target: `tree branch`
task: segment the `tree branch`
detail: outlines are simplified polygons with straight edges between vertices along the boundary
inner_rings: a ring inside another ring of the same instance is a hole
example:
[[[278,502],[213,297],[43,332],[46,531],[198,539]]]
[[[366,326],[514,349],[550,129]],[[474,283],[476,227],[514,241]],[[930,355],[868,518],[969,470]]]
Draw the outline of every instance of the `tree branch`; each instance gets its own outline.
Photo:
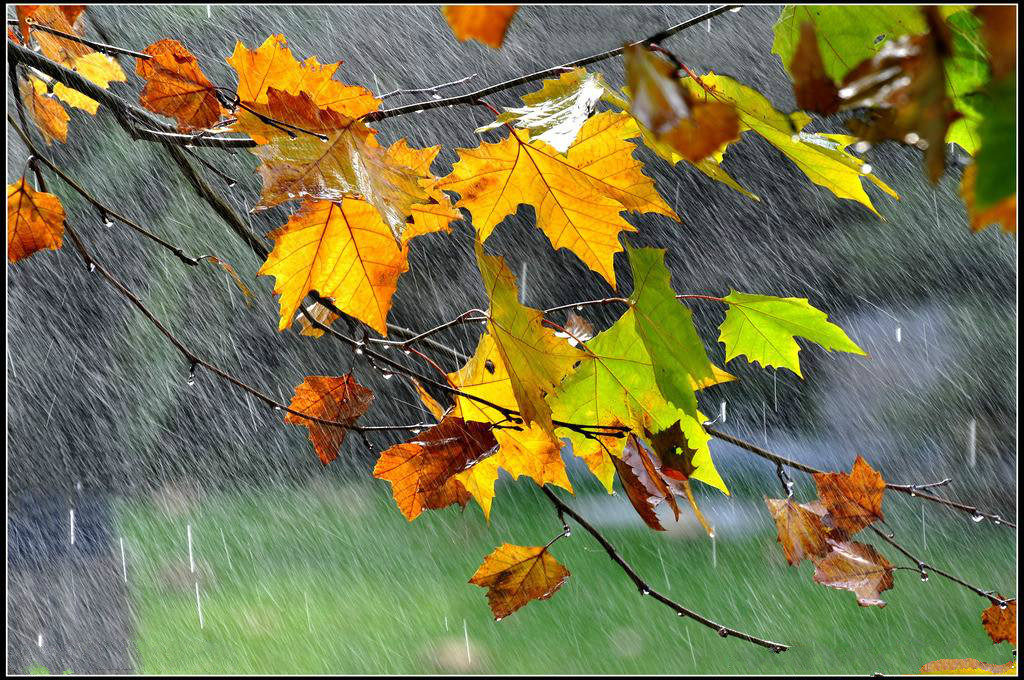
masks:
[[[976,507],[960,503],[922,492],[921,489],[948,484],[950,480],[946,479],[939,482],[921,485],[913,484],[898,484],[886,483],[886,488],[915,497],[972,514],[972,518],[987,518],[995,524],[1005,526],[1016,530],[1016,524],[1002,518],[998,515],[982,512]],[[705,426],[705,430],[709,435],[732,444],[737,447],[773,462],[810,474],[822,474],[826,471],[781,456],[740,438],[724,433],[712,428]]]
[[[146,60],[152,59],[152,55],[147,54],[94,41],[58,30],[29,18],[28,23],[30,30],[37,31],[42,31],[89,47],[97,51],[110,55],[116,55],[118,54]],[[7,20],[8,25],[18,25],[18,20]],[[27,39],[27,35],[22,37]]]
[[[649,596],[667,606],[680,616],[690,618],[715,631],[722,637],[734,637],[766,648],[777,653],[788,650],[790,646],[756,637],[734,629],[726,627],[680,604],[651,588],[646,582],[620,554],[601,532],[594,527],[545,486],[541,486],[542,490],[556,509],[559,517],[563,522],[566,514],[575,521],[600,544],[611,559],[621,568],[634,584],[642,595]]]

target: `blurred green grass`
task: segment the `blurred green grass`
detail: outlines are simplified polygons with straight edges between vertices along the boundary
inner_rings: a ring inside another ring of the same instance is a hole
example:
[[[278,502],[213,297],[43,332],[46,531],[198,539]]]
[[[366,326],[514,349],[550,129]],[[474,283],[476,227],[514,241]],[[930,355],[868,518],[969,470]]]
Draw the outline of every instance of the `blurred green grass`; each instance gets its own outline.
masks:
[[[914,572],[899,571],[886,608],[859,608],[852,593],[827,589],[811,583],[812,566],[786,567],[766,513],[753,534],[718,539],[716,567],[708,539],[683,539],[649,531],[639,520],[604,532],[653,587],[723,624],[794,646],[778,655],[735,639],[727,639],[642,597],[594,541],[579,528],[552,548],[573,575],[551,601],[535,602],[497,624],[490,616],[484,590],[466,583],[485,555],[503,542],[531,545],[546,543],[561,528],[545,498],[530,484],[505,485],[488,526],[476,506],[427,513],[408,524],[393,505],[386,484],[322,485],[215,494],[171,511],[149,501],[123,502],[117,512],[127,554],[128,579],[136,609],[140,671],[147,673],[520,673],[524,674],[613,673],[913,673],[931,659],[971,657],[994,663],[1010,661],[1009,645],[992,646],[979,621],[987,601],[934,575],[924,584]],[[995,527],[973,524],[943,509],[929,509],[927,558],[974,583],[1015,593],[1015,534]],[[919,505],[888,506],[890,525],[906,545],[921,549]],[[191,523],[205,626],[200,628],[185,536]],[[896,564],[903,564],[888,546],[877,545]],[[621,494],[600,502],[627,503]]]

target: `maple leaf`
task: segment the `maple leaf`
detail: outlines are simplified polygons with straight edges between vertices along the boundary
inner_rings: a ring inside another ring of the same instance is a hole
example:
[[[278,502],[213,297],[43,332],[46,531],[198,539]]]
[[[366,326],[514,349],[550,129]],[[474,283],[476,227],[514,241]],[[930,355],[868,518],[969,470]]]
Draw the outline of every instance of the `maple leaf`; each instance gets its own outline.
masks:
[[[813,579],[817,583],[833,588],[846,590],[856,593],[859,606],[873,606],[884,607],[886,602],[881,599],[881,592],[893,588],[893,566],[870,545],[852,541],[839,542],[829,541],[829,553],[815,562],[816,568]]]
[[[274,118],[326,136],[326,141],[304,132],[293,139],[280,136],[250,150],[263,161],[257,170],[264,182],[261,200],[254,210],[260,210],[287,201],[306,197],[339,202],[344,196],[358,196],[374,206],[396,239],[400,241],[413,205],[431,199],[420,181],[432,181],[431,177],[396,161],[388,151],[379,147],[373,137],[375,132],[360,121],[330,109],[319,109],[305,91],[296,95],[270,88],[268,94],[269,108]]]
[[[549,599],[571,575],[550,553],[547,546],[535,547],[513,545],[505,543],[488,555],[468,583],[489,589],[486,596],[496,621],[500,620],[532,601]]]
[[[140,103],[151,111],[174,118],[181,132],[209,128],[221,118],[222,110],[216,88],[202,72],[194,55],[179,42],[172,39],[164,39],[152,44],[143,51],[153,58],[137,60],[136,73],[147,82],[140,96]]]
[[[664,263],[665,250],[649,248],[637,249],[627,246],[627,253],[633,275],[634,289],[629,299],[633,306],[637,333],[643,341],[651,359],[656,381],[661,392],[667,399],[692,416],[696,416],[697,406],[693,385],[713,378],[712,367],[692,319],[692,312],[676,298],[671,285],[670,274]]]
[[[935,8],[924,8],[930,32],[917,36],[903,36],[885,45],[876,55],[854,67],[846,76],[838,93],[843,108],[868,107],[872,109],[868,121],[852,120],[847,125],[857,136],[869,142],[876,142],[890,139],[917,146],[924,150],[927,174],[934,184],[944,172],[945,160],[944,144],[949,126],[960,116],[947,92],[944,59],[952,54],[951,38],[949,30]]]
[[[586,121],[594,112],[598,103],[609,96],[610,89],[600,73],[588,73],[585,68],[579,67],[562,74],[556,79],[544,80],[541,89],[522,96],[524,107],[505,107],[503,112],[493,122],[475,129],[479,133],[501,127],[507,123],[529,131],[533,139],[547,144],[560,153],[566,153]]]
[[[1012,661],[1005,664],[994,664],[983,662],[973,658],[965,659],[941,659],[924,664],[918,672],[922,674],[942,674],[946,675],[957,674],[969,674],[978,675],[982,674],[1001,675],[1017,675],[1017,661]]]
[[[638,438],[631,433],[627,438],[621,457],[611,457],[621,482],[633,507],[650,528],[657,531],[665,531],[654,510],[663,502],[667,503],[678,521],[680,511],[673,492],[669,487],[652,458]]]
[[[794,567],[806,559],[813,560],[824,557],[829,549],[827,539],[830,529],[825,524],[822,517],[825,509],[806,504],[797,504],[791,499],[773,499],[765,497],[765,502],[777,526],[777,541],[781,544],[788,563]]]
[[[425,509],[441,509],[456,504],[464,509],[468,503],[471,495],[464,485],[454,476],[445,482],[441,487],[424,497],[422,507]]]
[[[369,409],[374,397],[371,390],[359,384],[350,373],[340,377],[322,376],[307,376],[297,388],[288,408],[325,420],[345,423],[351,425]],[[310,439],[321,462],[325,465],[335,460],[348,430],[344,427],[324,424],[287,412],[284,419],[286,423],[308,427]]]
[[[477,501],[488,520],[494,496],[494,486],[500,469],[505,469],[514,479],[526,475],[542,486],[549,483],[573,492],[561,455],[561,443],[550,433],[535,423],[517,429],[497,428],[492,431],[499,447],[495,454],[477,463],[457,476]],[[447,375],[449,384],[466,394],[500,405],[513,404],[515,400],[510,377],[492,336],[484,333],[480,338],[476,351],[463,368]],[[456,397],[453,415],[467,420],[494,424],[507,423],[507,418],[498,410],[462,395]],[[420,398],[432,413],[441,409],[425,392],[420,392]]]
[[[974,215],[983,215],[993,209],[1006,211],[1011,199],[1015,206],[1017,177],[1016,132],[1016,78],[1012,75],[999,80],[992,81],[977,96],[977,107],[983,118],[977,129],[979,146],[975,161],[972,166],[976,166],[975,175],[969,181],[973,182],[973,200],[970,207]],[[1003,219],[1004,229],[1011,225],[1015,232],[1016,221],[1015,216],[1012,221]]]
[[[747,355],[748,361],[761,363],[765,367],[788,368],[801,378],[798,354],[800,348],[794,337],[799,336],[816,343],[827,349],[868,356],[847,335],[840,327],[827,321],[828,315],[811,306],[806,298],[784,298],[731,291],[723,300],[729,305],[725,319],[721,325],[719,340],[726,346],[726,362],[742,354]]]
[[[108,88],[110,81],[126,81],[126,76],[116,60],[109,56],[98,52],[92,52],[75,59],[73,69],[80,75],[104,89]],[[53,94],[68,104],[94,115],[98,109],[99,103],[87,96],[58,82],[53,85]]]
[[[982,612],[981,618],[983,626],[995,645],[1001,642],[1008,642],[1015,648],[1017,644],[1016,630],[1017,626],[1016,612],[1017,608],[1016,598],[1009,601],[1002,607],[994,603]],[[999,599],[1006,600],[1000,595],[996,595]]]
[[[37,191],[23,177],[18,182],[7,185],[7,206],[8,262],[14,263],[44,249],[55,250],[61,248],[64,229],[65,212],[59,198],[53,194]]]
[[[408,270],[407,251],[397,243],[375,207],[364,201],[346,198],[339,202],[307,199],[284,226],[271,232],[276,245],[257,274],[276,277],[275,294],[281,295],[279,330],[287,329],[306,295],[313,290],[332,299],[338,309],[362,321],[383,335],[387,336],[387,317],[400,275]]]
[[[523,305],[519,302],[515,276],[508,270],[503,258],[485,254],[481,242],[476,242],[476,256],[490,305],[487,326],[509,375],[510,385],[525,424],[537,423],[545,430],[552,430],[550,406],[544,400],[545,395],[553,391],[576,363],[586,358],[584,353],[559,339],[552,330],[543,325],[543,312]]]
[[[690,89],[683,86],[672,64],[658,57],[647,47],[634,45],[626,48],[624,55],[626,79],[632,97],[630,111],[640,124],[651,131],[655,140],[666,144],[692,163],[697,163],[723,150],[725,145],[740,138],[740,124],[735,108],[731,103],[694,95]]]
[[[705,417],[698,412],[695,418],[668,402],[659,390],[650,356],[637,332],[634,309],[630,308],[609,328],[585,344],[590,360],[584,362],[564,380],[558,390],[548,398],[554,418],[563,421],[608,426],[626,426],[635,432],[665,430],[678,421],[691,449],[696,451],[691,461],[695,470],[692,477],[728,493],[727,488],[715,468],[707,444],[709,437],[701,425]],[[583,459],[610,493],[615,469],[605,450],[618,450],[624,444],[620,438],[607,436],[587,437],[573,430],[562,428],[556,432],[569,438],[575,455]]]
[[[334,110],[355,119],[380,108],[381,101],[365,88],[346,84],[334,79],[334,75],[342,62],[322,64],[314,56],[300,62],[294,58],[283,34],[269,36],[256,50],[247,49],[243,43],[237,41],[233,54],[226,59],[238,75],[237,95],[241,103],[260,114],[270,117],[268,90],[272,88],[294,95],[305,92],[317,107]],[[287,135],[286,131],[265,122],[243,106],[235,112],[238,119],[231,130],[247,134],[260,143],[265,143],[272,137]]]
[[[389,481],[396,504],[409,521],[418,517],[433,495],[458,473],[480,460],[493,454],[497,445],[489,424],[465,421],[458,417],[448,416],[437,425],[417,435],[410,441],[393,446],[382,452],[374,468],[374,477]]]
[[[517,11],[518,5],[446,5],[441,8],[442,13],[457,39],[463,42],[474,39],[488,46],[496,49],[501,47],[509,24]]]
[[[340,317],[331,310],[331,309],[319,302],[315,302],[306,309],[314,319],[320,323],[329,326]],[[312,324],[308,318],[300,311],[295,317],[295,321],[299,323],[300,329],[300,335],[318,338],[322,336],[326,332]]]
[[[883,520],[882,507],[883,494],[886,486],[882,476],[869,465],[861,456],[857,456],[850,473],[817,473],[813,475],[818,490],[819,496],[835,527],[850,534],[855,533],[877,520]]]
[[[563,326],[564,331],[557,331],[555,335],[568,341],[571,346],[576,347],[581,343],[584,343],[594,337],[595,333],[593,325],[583,317],[575,313],[570,311],[567,317],[567,321]]]
[[[964,201],[971,229],[975,231],[979,231],[992,224],[998,223],[1006,233],[1016,233],[1016,194],[1001,200],[994,205],[982,210],[978,209],[975,197],[975,187],[978,168],[976,162],[972,162],[964,171],[959,189],[959,193]]]
[[[55,140],[66,143],[68,130],[69,114],[53,95],[48,93],[46,84],[37,78],[31,76],[26,80],[22,80],[19,87],[21,96],[26,110],[32,118],[48,146]]]
[[[81,43],[41,30],[32,30],[33,23],[48,27],[70,35],[82,37],[81,15],[86,11],[86,5],[18,5],[16,10],[22,35],[26,44],[31,40],[37,43],[43,55],[56,62],[68,67],[72,67],[76,59],[93,52],[91,48]]]
[[[400,139],[389,147],[387,153],[395,163],[407,166],[422,177],[419,182],[427,197],[427,202],[412,204],[408,223],[402,233],[402,244],[408,243],[414,237],[437,232],[451,232],[451,223],[462,219],[462,215],[454,206],[451,200],[439,187],[439,179],[431,174],[430,169],[432,163],[441,149],[440,145],[419,149],[410,147],[405,139]]]
[[[615,285],[613,256],[622,249],[617,236],[622,231],[636,231],[620,214],[624,210],[655,212],[678,219],[657,193],[652,180],[642,173],[642,165],[631,156],[636,146],[624,140],[637,136],[637,128],[628,115],[604,112],[587,120],[567,154],[563,156],[543,142],[529,140],[528,131],[518,132],[497,143],[483,143],[475,149],[458,149],[459,158],[449,176],[441,180],[441,188],[461,194],[456,206],[471,212],[480,242],[486,241],[497,225],[525,202],[535,208],[537,225],[549,239],[554,248],[568,248],[590,268]]]
[[[794,163],[813,183],[828,189],[837,197],[857,201],[878,215],[863,187],[863,180],[867,179],[891,196],[898,199],[899,195],[869,171],[870,167],[862,160],[844,151],[858,139],[852,136],[811,133],[802,130],[812,121],[810,117],[800,111],[789,116],[776,110],[766,98],[755,90],[727,77],[709,73],[694,82],[682,81],[692,89],[699,88],[719,99],[734,104],[742,125],[742,130],[748,130],[764,138]]]

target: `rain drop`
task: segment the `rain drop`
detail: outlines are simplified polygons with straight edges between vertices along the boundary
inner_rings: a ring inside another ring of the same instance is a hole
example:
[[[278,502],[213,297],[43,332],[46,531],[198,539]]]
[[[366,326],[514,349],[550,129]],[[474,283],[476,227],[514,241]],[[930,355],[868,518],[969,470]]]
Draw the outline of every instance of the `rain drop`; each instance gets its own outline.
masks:
[[[105,228],[109,228],[113,227],[113,222],[108,215],[104,214],[103,217],[103,225]]]
[[[729,10],[732,13],[738,13],[743,8],[741,7],[736,7]]]
[[[355,355],[360,355],[360,356],[364,354],[363,343],[359,342],[356,346],[354,350]]]
[[[681,612],[677,612],[677,616],[679,617],[683,617],[685,615]]]
[[[196,364],[192,364],[190,368],[189,375],[187,381],[187,385],[191,387],[195,384],[195,380]]]
[[[409,356],[412,354],[411,350],[407,349],[404,349],[403,351],[404,355]]]
[[[495,622],[501,622],[503,619],[503,617],[495,617]]]
[[[393,373],[389,371],[382,371],[382,376],[385,380],[389,380],[393,377]]]
[[[917,144],[920,140],[920,136],[914,132],[910,132],[905,135],[904,140],[905,144],[913,145]]]
[[[89,269],[88,269],[90,273],[95,272],[96,268],[96,267],[95,263],[90,262],[89,265]]]
[[[723,627],[718,630],[718,634],[723,638],[728,637],[729,631],[724,627]]]
[[[1006,610],[1008,606],[1006,601],[1000,601],[997,606],[1001,610]]]
[[[920,575],[921,581],[926,582],[929,580],[929,576],[927,572],[922,571]]]
[[[871,165],[867,163],[865,163],[861,168],[861,170],[862,174],[866,175],[871,174],[871,173],[873,169]]]
[[[855,152],[860,153],[865,153],[871,149],[871,144],[866,141],[860,141],[855,144],[853,148]]]
[[[980,514],[976,513],[974,514],[973,514],[971,518],[973,522],[978,523],[982,522],[984,520],[984,516]]]
[[[583,305],[577,305],[575,309],[576,309],[576,312],[582,312],[583,309]]]
[[[641,595],[646,596],[650,595],[650,590],[647,588],[641,588],[640,593],[641,591]]]
[[[778,654],[785,650],[784,649],[784,648],[780,646],[773,646],[771,649],[772,652]]]
[[[841,99],[848,99],[852,97],[855,93],[853,88],[847,87],[843,87],[845,88],[840,89],[838,94]]]

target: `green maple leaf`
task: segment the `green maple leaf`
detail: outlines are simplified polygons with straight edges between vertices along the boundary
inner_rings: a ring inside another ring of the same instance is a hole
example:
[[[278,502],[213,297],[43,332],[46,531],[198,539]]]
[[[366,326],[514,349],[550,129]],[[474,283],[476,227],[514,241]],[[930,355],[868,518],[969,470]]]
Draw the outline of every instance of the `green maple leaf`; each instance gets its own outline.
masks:
[[[639,433],[660,431],[670,427],[678,421],[691,449],[696,450],[691,463],[695,469],[692,477],[728,493],[727,487],[714,467],[707,444],[709,437],[701,425],[705,417],[698,411],[695,417],[678,408],[667,400],[658,388],[652,360],[637,330],[636,311],[631,308],[624,313],[614,325],[584,344],[591,360],[584,362],[563,381],[558,391],[549,396],[553,416],[562,421],[604,425],[624,425]],[[568,429],[559,429],[558,435],[570,438],[574,454],[585,459],[592,470],[610,491],[614,469],[604,450],[620,451],[625,440],[621,438],[603,437],[599,440]]]
[[[766,367],[788,368],[802,378],[798,356],[800,348],[794,337],[799,336],[816,343],[829,350],[840,351],[867,356],[865,352],[850,339],[842,328],[827,321],[827,314],[811,306],[806,298],[784,298],[761,295],[754,295],[733,291],[723,300],[730,305],[721,328],[719,340],[725,344],[727,361],[744,354],[751,363],[757,362]]]
[[[691,311],[676,298],[670,282],[670,273],[664,264],[665,250],[652,248],[634,249],[627,244],[626,248],[633,275],[634,289],[630,299],[633,306],[637,334],[641,339],[650,357],[657,385],[666,399],[695,417],[698,409],[693,385],[705,379],[712,379],[712,368],[703,343],[693,323]]]

